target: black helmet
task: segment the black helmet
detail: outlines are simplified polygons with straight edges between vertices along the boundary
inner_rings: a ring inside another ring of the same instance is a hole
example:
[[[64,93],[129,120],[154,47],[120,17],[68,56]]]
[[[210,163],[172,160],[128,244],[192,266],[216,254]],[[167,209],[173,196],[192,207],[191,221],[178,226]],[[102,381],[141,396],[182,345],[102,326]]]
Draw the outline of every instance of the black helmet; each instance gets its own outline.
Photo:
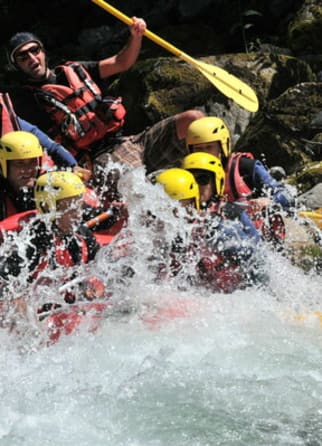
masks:
[[[15,54],[18,49],[27,43],[34,42],[38,43],[43,49],[43,44],[39,38],[34,34],[30,32],[17,32],[19,33],[14,34],[9,41],[8,47],[7,49],[8,53],[8,57],[11,63],[15,65],[16,64],[15,59]]]

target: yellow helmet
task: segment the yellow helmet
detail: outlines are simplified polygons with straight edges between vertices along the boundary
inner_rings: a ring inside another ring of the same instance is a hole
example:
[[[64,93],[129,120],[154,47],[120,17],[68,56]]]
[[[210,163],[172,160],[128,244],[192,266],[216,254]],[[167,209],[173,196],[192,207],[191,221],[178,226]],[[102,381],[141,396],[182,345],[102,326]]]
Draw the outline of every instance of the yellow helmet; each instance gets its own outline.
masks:
[[[230,133],[225,123],[220,118],[214,117],[203,117],[192,122],[189,126],[187,131],[186,142],[187,149],[191,152],[191,146],[196,144],[209,143],[217,141],[220,142],[223,154],[227,159],[231,153]]]
[[[216,193],[219,195],[223,195],[224,191],[225,173],[221,161],[216,157],[208,153],[204,152],[196,152],[186,156],[182,162],[182,168],[190,171],[193,173],[197,170],[202,170],[214,173],[214,184],[216,188]]]
[[[7,133],[0,138],[0,163],[3,177],[7,179],[8,171],[8,161],[17,160],[29,159],[34,158],[39,158],[39,165],[40,163],[40,159],[43,155],[43,150],[41,146],[37,137],[31,133],[23,131],[13,131]]]
[[[37,179],[35,187],[35,195],[36,207],[40,213],[48,213],[50,212],[54,214],[56,210],[57,201],[66,198],[70,198],[79,196],[85,193],[85,187],[79,176],[69,171],[53,171],[42,175]]]
[[[199,212],[200,206],[200,201],[199,188],[194,177],[191,173],[186,170],[179,168],[171,168],[164,171],[157,175],[155,179],[157,183],[159,183],[163,185],[165,191],[169,196],[169,197],[174,199],[179,200],[194,198],[195,202],[196,208]]]

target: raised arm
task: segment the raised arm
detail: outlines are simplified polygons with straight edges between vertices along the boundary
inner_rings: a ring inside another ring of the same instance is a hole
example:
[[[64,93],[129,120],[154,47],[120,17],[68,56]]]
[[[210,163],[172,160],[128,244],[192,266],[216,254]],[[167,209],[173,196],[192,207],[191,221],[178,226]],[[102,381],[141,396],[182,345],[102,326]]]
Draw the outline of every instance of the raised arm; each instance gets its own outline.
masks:
[[[85,183],[89,180],[91,176],[91,172],[88,170],[77,165],[77,161],[72,154],[61,145],[57,143],[49,137],[36,126],[18,117],[18,121],[22,130],[32,133],[38,138],[41,145],[47,152],[57,166],[67,167],[71,167],[74,173],[79,174]]]
[[[56,164],[67,167],[72,167],[78,164],[73,155],[69,152],[62,146],[54,141],[50,138],[43,132],[39,128],[20,118],[18,118],[18,121],[22,130],[29,132],[33,134],[38,138],[41,145],[47,152]]]
[[[140,18],[133,17],[133,24],[129,27],[131,35],[125,47],[117,54],[108,58],[104,59],[99,62],[99,73],[101,78],[103,79],[108,77],[125,71],[129,69],[136,61],[140,52],[142,41],[143,34],[146,28],[146,24],[144,20]]]

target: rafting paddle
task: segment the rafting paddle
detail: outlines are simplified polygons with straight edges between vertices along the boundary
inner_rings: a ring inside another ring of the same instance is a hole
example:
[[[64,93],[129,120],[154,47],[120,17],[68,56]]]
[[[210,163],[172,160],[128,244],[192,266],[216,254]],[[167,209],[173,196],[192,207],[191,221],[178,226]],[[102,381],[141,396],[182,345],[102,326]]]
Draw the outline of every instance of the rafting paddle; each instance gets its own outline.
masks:
[[[114,215],[114,213],[112,209],[108,209],[107,211],[103,212],[95,217],[89,220],[84,223],[85,226],[90,229],[102,222],[106,220]]]
[[[257,97],[253,89],[233,75],[223,69],[213,65],[198,61],[193,58],[158,36],[147,29],[145,30],[144,35],[155,43],[162,47],[195,68],[209,80],[219,91],[245,109],[251,112],[256,112],[259,106]],[[90,0],[126,24],[131,25],[133,20],[103,0]]]
[[[298,214],[299,216],[304,218],[308,218],[313,221],[316,225],[317,226],[322,229],[322,208],[320,208],[313,211],[300,211]]]

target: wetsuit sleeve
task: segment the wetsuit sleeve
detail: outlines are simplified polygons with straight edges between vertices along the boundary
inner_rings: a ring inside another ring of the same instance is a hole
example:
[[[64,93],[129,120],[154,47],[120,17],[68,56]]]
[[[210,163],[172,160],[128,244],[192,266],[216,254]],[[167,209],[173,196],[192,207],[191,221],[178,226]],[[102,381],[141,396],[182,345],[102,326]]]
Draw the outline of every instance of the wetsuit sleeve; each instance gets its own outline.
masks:
[[[248,234],[256,243],[260,241],[262,239],[261,238],[257,230],[249,216],[246,211],[242,211],[240,216],[240,220],[242,224],[246,234]]]
[[[55,164],[66,167],[72,167],[78,164],[76,160],[71,153],[67,151],[64,147],[54,141],[50,138],[43,132],[39,128],[20,118],[18,118],[18,121],[22,130],[32,133],[39,139],[41,145],[46,149],[48,154],[54,160]]]
[[[294,206],[295,202],[294,197],[292,193],[285,185],[278,182],[273,178],[265,168],[261,162],[257,160],[255,163],[253,176],[255,187],[263,191],[267,190],[271,192],[273,201],[277,204],[281,205],[283,209],[289,208]]]
[[[231,220],[236,220],[240,222],[239,234],[242,239],[251,238],[257,243],[261,238],[257,230],[247,212],[234,202],[226,202],[222,210],[222,215]]]
[[[237,263],[249,260],[255,252],[255,248],[254,243],[244,229],[240,221],[233,222],[235,221],[230,222],[226,220],[222,220],[211,233],[211,237],[208,238],[207,243],[208,247],[216,254],[220,255],[227,261]]]

